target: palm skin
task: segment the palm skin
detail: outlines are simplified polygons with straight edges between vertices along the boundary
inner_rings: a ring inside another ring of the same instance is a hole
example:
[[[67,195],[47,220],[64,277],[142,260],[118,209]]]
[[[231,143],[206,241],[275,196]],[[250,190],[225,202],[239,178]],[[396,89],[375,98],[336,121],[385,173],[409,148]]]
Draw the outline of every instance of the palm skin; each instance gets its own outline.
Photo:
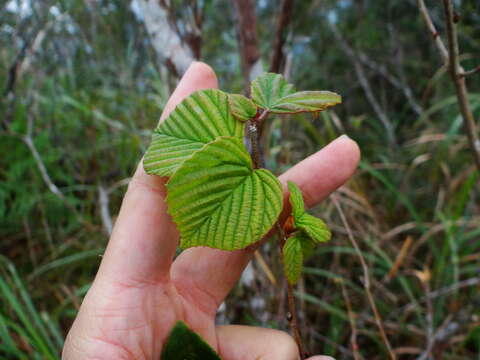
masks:
[[[179,233],[167,212],[165,200],[165,178],[146,175],[141,163],[131,181],[97,275],[92,286],[84,300],[66,340],[62,358],[67,360],[84,359],[159,359],[163,345],[170,330],[178,320],[182,320],[203,337],[225,360],[258,359],[293,360],[299,358],[296,344],[288,334],[276,330],[234,325],[215,326],[215,315],[218,308],[238,279],[254,253],[252,249],[230,252],[202,247],[187,249],[173,261]],[[340,137],[320,151],[301,162],[280,177],[283,184],[288,180],[294,180],[303,191],[307,206],[313,206],[349,179],[359,162],[359,151],[357,145],[347,137]],[[202,63],[193,63],[187,71],[166,106],[161,121],[185,97],[196,90],[217,87],[217,82],[213,69]],[[321,360],[329,357],[316,356],[310,359]]]

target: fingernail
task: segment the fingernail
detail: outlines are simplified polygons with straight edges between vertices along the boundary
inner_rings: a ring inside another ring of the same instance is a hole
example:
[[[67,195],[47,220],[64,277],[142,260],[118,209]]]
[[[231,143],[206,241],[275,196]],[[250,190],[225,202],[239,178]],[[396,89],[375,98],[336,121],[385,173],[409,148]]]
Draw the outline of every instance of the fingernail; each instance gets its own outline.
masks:
[[[344,135],[342,135],[337,139],[352,139],[346,134],[342,134]]]

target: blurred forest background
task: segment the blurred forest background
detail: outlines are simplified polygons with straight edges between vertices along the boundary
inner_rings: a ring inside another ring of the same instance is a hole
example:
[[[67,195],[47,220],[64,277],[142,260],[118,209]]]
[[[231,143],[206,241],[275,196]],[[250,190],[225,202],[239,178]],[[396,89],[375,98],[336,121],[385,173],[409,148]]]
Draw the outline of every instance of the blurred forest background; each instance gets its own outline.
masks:
[[[301,328],[308,350],[345,359],[429,359],[480,359],[480,196],[479,177],[447,65],[437,47],[440,38],[448,48],[443,2],[427,0],[425,5],[440,36],[433,36],[418,10],[423,1],[323,0],[302,1],[244,0],[0,0],[0,359],[57,359],[66,333],[95,274],[131,174],[145,150],[165,102],[188,63],[196,58],[209,63],[217,72],[222,90],[244,92],[246,79],[266,69],[281,72],[301,89],[331,90],[342,94],[344,103],[316,118],[301,115],[270,120],[266,132],[269,154],[268,166],[278,174],[345,132],[359,143],[362,151],[362,164],[351,181],[314,210],[334,229],[333,241],[318,248],[309,260],[297,293],[301,311]],[[280,274],[278,254],[266,246],[253,262],[219,314],[219,322],[233,322],[287,329],[284,290],[268,271]],[[468,102],[475,119],[480,122],[480,73],[473,72],[480,63],[480,2],[476,0],[454,0],[461,64],[473,73],[467,77]],[[366,267],[353,247],[342,214],[360,248]],[[373,296],[379,316],[372,311],[369,294]]]

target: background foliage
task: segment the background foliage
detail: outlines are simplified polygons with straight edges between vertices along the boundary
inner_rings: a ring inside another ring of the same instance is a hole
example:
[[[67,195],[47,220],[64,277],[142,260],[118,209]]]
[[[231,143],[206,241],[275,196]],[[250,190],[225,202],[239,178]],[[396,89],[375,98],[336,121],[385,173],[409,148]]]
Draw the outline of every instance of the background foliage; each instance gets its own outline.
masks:
[[[270,147],[268,165],[277,174],[345,132],[359,143],[362,150],[362,164],[352,180],[333,195],[342,208],[365,257],[372,277],[372,290],[389,339],[396,354],[403,359],[427,359],[427,348],[435,359],[480,359],[480,232],[479,179],[469,151],[452,84],[413,1],[296,1],[286,43],[286,74],[298,89],[328,89],[343,95],[343,104],[317,118],[298,114],[281,121],[273,117],[265,130]],[[63,338],[93,278],[128,181],[147,144],[164,105],[177,80],[153,50],[137,3],[118,0],[1,0],[0,5],[0,88],[1,92],[0,181],[0,357],[8,359],[57,359]],[[309,350],[347,359],[353,357],[352,336],[360,348],[356,355],[370,359],[386,359],[385,347],[375,325],[362,283],[361,267],[335,206],[329,199],[315,210],[333,229],[333,241],[318,248],[309,259],[297,293],[302,307],[302,330]],[[286,328],[284,290],[268,271],[281,272],[278,254],[266,246],[250,267],[221,312],[218,320]],[[197,3],[204,9],[200,58],[213,66],[225,91],[241,93],[243,82],[233,7],[227,1],[205,0]],[[480,62],[480,3],[475,0],[455,1],[461,19],[459,27],[462,64],[471,69]],[[270,58],[278,4],[275,0],[261,0],[256,9],[260,49],[265,65]],[[171,7],[181,31],[188,24],[195,1],[171,0]],[[480,87],[477,74],[469,78],[470,102],[478,121],[480,114]],[[427,2],[435,24],[443,36],[443,13],[440,2]],[[354,68],[359,63],[377,105],[376,111]],[[392,126],[390,136],[380,116]]]

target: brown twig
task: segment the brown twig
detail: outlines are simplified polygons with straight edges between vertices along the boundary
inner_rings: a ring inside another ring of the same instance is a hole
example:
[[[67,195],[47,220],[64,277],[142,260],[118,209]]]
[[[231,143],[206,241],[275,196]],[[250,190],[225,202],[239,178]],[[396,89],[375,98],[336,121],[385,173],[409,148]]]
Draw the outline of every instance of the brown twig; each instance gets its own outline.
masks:
[[[32,116],[28,116],[27,121],[27,129],[25,134],[19,134],[7,127],[7,134],[12,137],[21,140],[27,147],[31,153],[43,181],[51,193],[61,200],[66,207],[74,214],[75,214],[80,222],[89,228],[93,227],[83,217],[77,210],[68,200],[52,179],[40,154],[38,151],[33,139],[34,133],[34,120]]]
[[[368,301],[373,313],[375,321],[380,333],[380,335],[386,347],[388,353],[391,360],[396,360],[396,356],[392,348],[385,331],[382,321],[381,316],[378,310],[371,291],[371,284],[369,270],[368,266],[359,246],[356,241],[353,235],[350,227],[347,221],[344,213],[338,201],[335,196],[332,196],[332,200],[339,214],[343,224],[347,232],[348,237],[359,259],[361,264],[364,277],[363,285],[366,293]]]
[[[270,63],[270,67],[269,71],[272,72],[279,73],[284,59],[283,47],[285,43],[286,34],[286,30],[291,20],[294,0],[283,0],[281,4],[277,22],[274,41],[272,49],[272,54]]]
[[[480,72],[480,65],[479,65],[474,68],[470,70],[466,70],[459,74],[459,76],[465,77],[468,76],[475,74],[478,72]]]
[[[424,0],[417,0],[417,2],[421,16],[426,24],[428,29],[431,34],[440,53],[442,59],[445,64],[449,61],[449,57],[448,52],[440,36],[435,27],[427,9]]]
[[[336,25],[331,22],[329,25],[334,36],[340,45],[341,48],[352,63],[358,80],[360,85],[363,90],[368,101],[372,107],[376,115],[379,119],[384,127],[390,144],[396,145],[396,140],[394,127],[386,112],[382,107],[376,97],[369,82],[363,66],[356,51],[349,45],[347,41],[340,32]]]
[[[455,85],[459,107],[465,124],[470,145],[475,162],[479,171],[480,171],[480,141],[478,137],[476,126],[468,99],[468,89],[467,91],[465,76],[461,75],[464,71],[459,62],[459,48],[455,22],[455,16],[451,0],[443,0],[446,21],[449,55],[449,66],[452,79]]]
[[[394,277],[395,277],[399,269],[403,263],[405,258],[407,255],[411,245],[412,245],[413,241],[413,237],[409,236],[407,236],[396,258],[394,263],[391,268],[389,272],[385,277],[383,281],[388,282]]]
[[[344,283],[341,282],[342,293],[344,298],[345,304],[347,308],[347,312],[350,324],[351,330],[351,334],[350,339],[352,350],[353,356],[355,360],[360,360],[361,358],[357,341],[357,331],[355,315],[353,311],[348,293]]]
[[[250,81],[252,80],[262,72],[262,68],[258,43],[256,25],[255,2],[251,0],[232,0],[234,6],[236,10],[237,24],[237,30],[242,68],[244,79],[245,92],[248,94]]]
[[[63,201],[65,201],[65,198],[63,194],[57,186],[52,180],[40,155],[33,141],[33,117],[29,115],[27,126],[27,133],[21,137],[22,140],[29,149],[33,156],[36,164],[41,176],[48,188],[52,193]]]
[[[460,281],[449,286],[444,287],[437,290],[433,291],[419,299],[415,302],[411,302],[397,310],[391,315],[397,315],[401,313],[406,313],[417,307],[419,303],[452,293],[462,289],[474,286],[480,285],[480,277],[474,277],[464,280]]]
[[[292,333],[297,344],[301,360],[305,360],[305,354],[301,337],[295,302],[294,295],[294,290],[292,285],[287,281],[287,296],[289,312],[290,314],[289,321]],[[282,227],[278,221],[274,224],[278,235],[280,239],[280,251],[282,260],[283,262],[283,252],[284,246],[287,240],[286,235]]]
[[[429,30],[433,35],[436,45],[439,50],[442,60],[448,65],[451,77],[456,89],[457,99],[467,134],[471,151],[476,165],[480,172],[480,141],[477,133],[475,121],[470,106],[468,99],[468,91],[466,85],[465,75],[473,72],[465,72],[460,64],[459,57],[459,48],[455,22],[455,16],[451,0],[443,0],[448,43],[448,51],[445,46],[430,17],[428,10],[425,5],[424,0],[417,0],[420,12]],[[473,73],[479,70],[474,69]]]
[[[416,359],[421,360],[430,359],[433,348],[435,344],[434,333],[434,322],[433,324],[434,313],[433,306],[431,301],[428,297],[431,291],[430,284],[431,277],[431,273],[426,265],[423,271],[414,271],[419,280],[422,287],[427,297],[426,306],[427,304],[426,321],[426,348],[422,355]]]

